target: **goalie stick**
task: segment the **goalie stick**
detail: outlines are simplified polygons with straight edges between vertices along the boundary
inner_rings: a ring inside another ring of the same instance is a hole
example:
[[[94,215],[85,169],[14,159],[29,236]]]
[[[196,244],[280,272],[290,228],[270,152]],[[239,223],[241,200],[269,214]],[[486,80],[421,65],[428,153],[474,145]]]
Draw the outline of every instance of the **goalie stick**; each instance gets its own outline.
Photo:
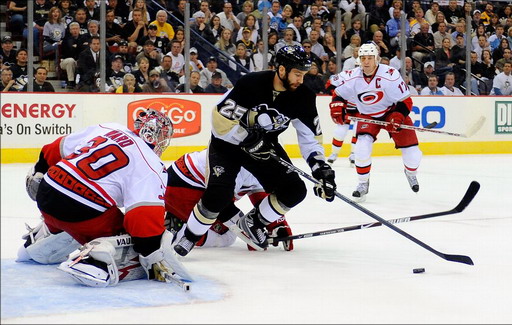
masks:
[[[457,262],[471,265],[475,265],[469,256],[461,255],[446,254],[438,251],[416,238],[392,224],[376,214],[355,202],[344,196],[338,192],[334,191],[335,196],[379,222],[410,240],[440,257],[448,261]],[[271,152],[270,156],[282,165],[288,168],[288,172],[295,172],[301,176],[316,184],[321,184],[321,182],[285,160],[278,156],[273,152]]]
[[[394,224],[426,219],[441,216],[459,213],[463,211],[470,203],[479,191],[480,185],[477,181],[472,181],[469,186],[464,196],[460,202],[455,208],[445,211],[409,217],[398,218],[389,220],[387,222]],[[307,233],[278,238],[269,238],[269,245],[277,242],[322,236],[339,233],[382,226],[382,222],[373,222],[369,223],[326,230]]]
[[[188,282],[181,279],[174,272],[172,273],[161,271],[160,273],[164,278],[167,283],[171,283],[176,285],[182,289],[182,290],[187,292],[190,291],[190,285]]]
[[[480,116],[478,120],[474,124],[470,126],[466,133],[457,133],[439,130],[431,128],[425,127],[426,128],[412,126],[403,124],[400,125],[400,128],[405,129],[413,130],[421,132],[428,132],[448,135],[467,138],[472,136],[482,127],[485,122],[486,118],[484,116]],[[362,118],[353,116],[349,116],[349,120],[368,123],[380,125],[385,126],[391,122],[389,122],[378,120]]]

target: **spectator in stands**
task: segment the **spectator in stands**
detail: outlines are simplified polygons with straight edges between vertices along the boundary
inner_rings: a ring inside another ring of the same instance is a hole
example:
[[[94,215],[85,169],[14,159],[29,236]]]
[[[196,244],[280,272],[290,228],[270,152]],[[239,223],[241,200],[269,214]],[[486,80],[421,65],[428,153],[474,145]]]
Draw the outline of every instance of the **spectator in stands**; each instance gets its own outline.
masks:
[[[213,43],[214,45],[220,39],[222,31],[224,30],[224,28],[221,24],[220,22],[220,18],[216,15],[212,15],[214,16],[210,19],[210,21],[209,25],[215,40]]]
[[[156,69],[154,69],[149,72],[149,78],[144,84],[141,88],[142,88],[142,92],[147,93],[164,93],[171,92],[171,90],[168,86],[165,80],[160,77],[160,72]]]
[[[504,38],[502,39],[501,40],[499,45],[494,51],[493,49],[492,54],[493,62],[497,63],[504,55],[504,51],[511,48],[509,43],[508,40],[509,39]]]
[[[459,88],[454,86],[455,84],[455,74],[452,72],[448,72],[445,76],[444,86],[440,88],[441,92],[446,96],[465,96]]]
[[[136,49],[139,43],[143,37],[147,35],[147,26],[144,22],[142,18],[142,11],[139,9],[134,9],[131,13],[133,19],[128,21],[123,27],[123,32],[129,43],[129,47]]]
[[[233,4],[229,2],[225,2],[223,6],[223,11],[216,15],[220,18],[221,24],[225,29],[228,29],[233,32],[237,32],[240,28],[240,22],[233,13]]]
[[[149,60],[148,60],[145,56],[141,57],[137,60],[137,67],[138,69],[133,71],[132,73],[135,77],[136,80],[138,84],[141,88],[149,79]]]
[[[465,51],[466,53],[466,49],[464,45],[465,43],[464,38],[462,34],[458,34],[456,37],[456,44],[451,48],[452,54],[452,62],[460,66],[465,64],[466,56]]]
[[[417,8],[414,12],[415,14],[414,19],[411,20],[409,24],[410,26],[410,32],[412,36],[414,36],[420,33],[421,33],[421,26],[425,24],[429,26],[428,30],[428,33],[433,34],[432,28],[428,22],[424,17],[424,12],[422,8]]]
[[[268,52],[266,57],[265,59],[264,52],[264,44],[262,40],[258,40],[257,45],[256,43],[257,52],[252,55],[252,59],[254,63],[254,71],[263,71],[263,63],[266,62],[270,62],[272,59],[272,54]]]
[[[456,25],[459,21],[461,18],[465,18],[463,9],[457,4],[457,0],[449,0],[449,2],[448,6],[442,7],[441,10],[444,14],[448,23],[449,27],[451,25]]]
[[[28,74],[28,54],[27,50],[22,48],[17,51],[16,58],[16,63],[13,65],[11,65],[11,69],[13,74],[13,79],[17,79],[22,76],[26,77]]]
[[[456,39],[455,38],[458,34],[462,34],[464,38],[464,41],[466,41],[466,33],[465,35],[466,30],[465,23],[462,21],[455,23],[455,31],[452,32],[452,38]]]
[[[77,73],[80,75],[79,82],[77,85],[79,91],[86,92],[95,92],[99,91],[96,82],[97,73],[99,73],[100,63],[100,52],[101,48],[100,37],[96,36],[92,36],[89,44],[89,48],[81,52],[78,59],[77,66]]]
[[[487,40],[486,36],[482,35],[478,37],[478,42],[476,46],[474,46],[473,50],[477,53],[479,57],[480,57],[483,50],[486,49],[490,50],[492,53],[492,51]]]
[[[475,9],[472,14],[472,18],[471,23],[473,31],[474,30],[476,30],[479,25],[483,25],[484,27],[483,29],[485,33],[485,26],[481,21],[481,11],[477,9]]]
[[[412,95],[419,95],[419,94],[416,88],[412,85],[411,85],[409,76],[407,75],[405,75],[404,81],[405,83],[408,87],[411,94]]]
[[[428,86],[428,82],[429,76],[434,75],[435,75],[435,67],[434,69],[435,62],[433,61],[424,62],[423,73],[420,73],[413,75],[413,80],[415,85],[419,85],[423,88]]]
[[[277,32],[280,37],[283,35],[279,32],[279,24],[281,21],[281,5],[279,1],[280,0],[272,0],[270,10],[267,12],[269,25],[269,29]]]
[[[247,47],[242,43],[237,44],[235,55],[232,56],[230,62],[229,60],[229,65],[231,69],[237,72],[238,74],[243,75],[249,72],[254,72],[254,62],[248,54]],[[241,68],[245,68],[245,70]]]
[[[444,23],[446,24],[446,31],[450,33],[454,27],[450,26],[446,20],[444,15],[442,12],[438,12],[436,16],[436,21],[432,24],[431,25],[432,32],[435,33],[439,28],[439,24]]]
[[[485,10],[482,12],[481,17],[481,21],[487,28],[487,25],[489,25],[491,21],[491,16],[494,15],[494,7],[492,3],[488,2],[485,5]]]
[[[361,45],[361,39],[359,35],[356,34],[351,36],[350,43],[343,51],[342,58],[349,58],[353,56],[352,53],[354,52],[355,48],[359,48]]]
[[[9,64],[9,66],[16,63],[16,52],[13,48],[13,44],[11,36],[7,35],[3,37],[2,38],[1,45],[2,51],[1,49],[0,55],[3,59],[2,64],[3,62],[3,65]]]
[[[303,47],[306,54],[309,59],[317,64],[317,66],[322,67],[324,61],[315,54],[312,50],[312,43],[309,39],[305,39],[302,43],[302,47]]]
[[[478,62],[478,56],[476,52],[472,51],[471,50],[470,56],[470,60],[471,64],[470,69],[471,69],[471,73],[481,80],[479,80],[473,77],[471,77],[471,92],[477,95],[483,94],[482,93],[486,94],[489,92],[483,92],[479,89],[484,88],[485,88],[485,85],[481,85],[482,81],[485,82],[487,78],[483,77],[484,70],[484,66],[482,62]],[[492,86],[492,80],[491,82],[491,88]]]
[[[430,6],[430,8],[426,11],[425,15],[425,19],[428,21],[431,26],[435,23],[436,23],[437,17],[438,12],[440,12],[440,7],[438,2],[434,1],[433,1]]]
[[[358,65],[358,56],[359,46],[357,46],[353,48],[353,50],[351,56],[345,59],[343,66],[343,71],[350,70],[356,68]]]
[[[121,26],[122,26],[128,21],[128,17],[130,12],[130,9],[126,2],[127,1],[119,0],[109,0],[108,3],[107,10],[105,11],[113,10],[114,12],[115,19],[114,21]]]
[[[190,63],[189,61],[189,63],[191,72],[192,71],[196,71],[201,72],[205,67],[201,60],[199,59],[198,55],[198,51],[195,47],[191,47],[189,50]]]
[[[498,48],[502,39],[506,39],[506,37],[504,34],[504,29],[503,25],[499,24],[495,26],[497,27],[496,28],[495,33],[489,36],[488,41],[491,48],[491,51],[493,51],[497,48]]]
[[[207,63],[206,68],[201,71],[200,76],[200,87],[205,88],[210,84],[212,79],[213,73],[217,72],[221,74],[222,78],[222,85],[228,89],[233,87],[232,83],[227,76],[225,72],[218,68],[217,60],[214,56],[210,56]]]
[[[58,3],[58,7],[60,10],[62,14],[62,21],[65,23],[66,27],[74,20],[75,11],[72,5],[71,0],[59,0]]]
[[[160,78],[162,78],[167,84],[167,85],[172,92],[175,92],[176,87],[179,83],[179,77],[176,73],[172,71],[172,60],[171,56],[167,55],[164,55],[161,62],[159,67],[155,68],[160,74]]]
[[[136,80],[134,75],[130,73],[126,73],[123,77],[123,82],[122,86],[121,86],[116,89],[116,93],[138,93],[143,92],[141,88],[136,81]]]
[[[455,40],[450,33],[447,32],[447,27],[446,23],[442,22],[438,24],[438,30],[433,34],[434,40],[434,45],[436,50],[442,48],[443,46],[443,40],[447,37],[450,41],[450,48],[454,46],[456,44]]]
[[[177,41],[180,43],[182,51],[185,47],[185,34],[184,30],[182,26],[177,26],[179,27],[175,27],[175,37],[173,38],[169,44],[169,51],[171,50],[172,42],[173,41]]]
[[[177,3],[176,10],[172,10],[174,11],[172,13],[175,18],[171,23],[173,26],[175,30],[179,27],[183,27],[184,19],[185,9],[187,1],[185,0],[178,0]]]
[[[442,42],[442,48],[435,50],[435,68],[437,72],[438,76],[452,70],[455,63],[453,63],[452,58],[453,56],[451,50],[451,37],[445,37]]]
[[[300,43],[305,39],[307,38],[307,33],[304,27],[303,26],[303,17],[301,16],[296,16],[292,19],[292,23],[288,24],[288,28],[292,28],[293,29],[295,33],[294,40]]]
[[[512,51],[510,48],[507,48],[503,49],[503,57],[497,61],[496,60],[495,67],[500,71],[498,72],[503,72],[503,68],[505,63],[507,62],[511,62],[512,64]]]
[[[373,33],[385,26],[387,22],[390,18],[389,11],[388,12],[389,7],[385,6],[385,0],[375,0],[374,3],[370,6],[369,17],[369,21],[368,23],[370,31]]]
[[[240,27],[246,27],[246,23],[245,21],[246,17],[254,11],[254,2],[250,0],[245,0],[242,5],[242,9],[236,16],[236,17],[240,23]],[[259,29],[259,25],[257,25],[256,29]],[[258,24],[257,20],[255,24]]]
[[[401,14],[401,10],[398,8],[393,8],[393,17],[386,22],[386,31],[390,39],[390,45],[394,47],[398,46],[400,40],[401,30],[401,20],[400,22]],[[405,25],[406,29],[406,37],[409,37],[410,33],[410,26],[407,21]]]
[[[40,66],[36,68],[36,70],[33,82],[33,92],[55,92],[55,90],[51,83],[50,84],[47,80],[46,82],[48,72],[46,68],[41,66]],[[22,91],[26,92],[28,88],[28,82],[21,91]]]
[[[80,28],[80,35],[84,35],[88,33],[87,23],[86,16],[86,12],[84,8],[79,8],[75,11],[74,20],[74,21],[78,23]],[[69,24],[67,28],[66,35],[69,31]]]
[[[203,93],[205,92],[203,88],[199,85],[200,77],[200,73],[196,71],[192,71],[190,74],[189,83],[189,92],[192,93]],[[185,85],[186,84],[182,83],[176,88],[176,92],[185,92]]]
[[[242,40],[243,39],[247,39],[251,41],[255,44],[259,38],[259,31],[257,27],[257,20],[254,14],[249,14],[245,17],[244,24],[245,26],[240,29],[237,34],[236,41]],[[244,37],[244,32],[245,34],[248,30],[249,34],[249,35]]]
[[[311,43],[312,47],[311,46],[311,51],[317,55],[322,61],[326,62],[329,58],[327,54],[324,49],[323,45],[320,42],[320,35],[318,31],[313,29],[310,33],[310,35],[309,39]]]
[[[287,26],[293,22],[292,16],[293,12],[292,8],[289,4],[285,4],[280,14],[280,17],[278,21],[278,25],[277,28],[278,34],[281,34],[287,28],[289,27]]]
[[[486,32],[489,36],[490,35],[494,34],[499,23],[499,19],[497,15],[496,14],[492,14],[490,18],[491,18],[490,22],[491,23],[486,26]]]
[[[95,20],[99,21],[100,19],[100,13],[99,8],[96,7],[96,1],[94,0],[85,0],[85,7],[86,11],[87,21],[91,20]]]
[[[305,17],[306,10],[308,6],[300,0],[291,0],[293,1],[289,1],[290,5],[291,6],[293,11],[292,16],[293,17],[302,16],[300,17]],[[304,18],[303,21],[304,23]]]
[[[232,33],[230,29],[225,28],[222,32],[221,36],[219,40],[215,45],[215,47],[219,49],[225,56],[221,56],[222,61],[227,61],[226,57],[227,58],[228,58],[234,55],[236,51],[236,46],[232,43],[231,36],[232,38]]]
[[[362,21],[358,19],[356,19],[350,24],[346,24],[346,26],[351,26],[351,28],[347,30],[347,36],[350,40],[352,35],[356,34],[360,37],[361,41],[361,44],[366,42],[367,40],[367,36],[365,32],[362,28]]]
[[[153,41],[149,40],[146,40],[144,44],[143,49],[136,57],[137,62],[141,57],[145,57],[148,59],[149,65],[149,70],[151,70],[159,66],[161,61],[162,55],[155,47]]]
[[[484,36],[487,40],[487,36],[485,32],[485,26],[482,24],[481,24],[476,27],[474,35],[472,37],[472,48],[475,48],[478,44],[478,39],[480,36]],[[486,45],[489,46],[489,44]]]
[[[399,9],[400,11],[400,16],[402,13],[406,13],[404,12],[404,8],[403,1],[401,0],[393,0],[389,9],[389,16],[391,17],[395,16],[393,15],[394,9]]]
[[[311,27],[315,18],[322,18],[319,13],[319,8],[320,8],[317,4],[313,3],[307,9],[305,14],[304,15],[303,27],[306,29]]]
[[[52,6],[50,3],[45,0],[35,0],[33,6],[33,19],[34,23],[33,27],[33,37],[34,53],[35,55],[40,54],[39,51],[40,33],[42,33],[45,24],[48,20],[48,15],[50,10]],[[26,27],[23,31],[23,37],[28,41],[28,30]]]
[[[55,55],[55,62],[56,66],[59,63],[58,60],[60,54],[59,51],[59,45],[61,45],[63,39],[65,34],[66,26],[62,21],[61,12],[57,7],[53,7],[50,9],[48,21],[44,24],[43,31],[43,54],[44,56],[53,51]]]
[[[396,47],[395,51],[395,55],[390,59],[390,66],[396,68],[394,69],[400,70],[402,69],[401,56],[401,52],[400,47]]]
[[[171,43],[171,51],[166,54],[172,57],[172,66],[171,70],[175,73],[180,77],[184,75],[184,71],[185,61],[183,54],[181,54],[182,51],[181,42],[177,41],[178,40],[173,40]]]
[[[194,22],[190,24],[190,29],[196,33],[191,33],[191,44],[195,44],[197,42],[198,44],[202,43],[206,40],[207,42],[212,44],[215,42],[215,38],[211,30],[209,25],[205,23],[205,15],[202,11],[198,11],[193,14]],[[204,39],[204,40],[201,39],[196,35],[198,35]]]
[[[205,15],[205,23],[210,24],[211,20],[215,14],[210,10],[210,4],[208,0],[201,0],[200,4],[200,8],[199,10],[203,12]],[[251,4],[253,3],[249,1]],[[252,10],[251,11],[252,13]]]
[[[204,90],[205,93],[224,93],[228,91],[228,88],[222,86],[222,77],[221,73],[217,72],[213,72],[211,79],[211,82]]]
[[[287,45],[291,46],[292,45],[296,45],[300,46],[299,42],[293,40],[295,35],[294,29],[288,28],[284,31],[283,36],[283,38],[279,39],[278,43],[275,46],[275,50],[276,52],[283,47]]]
[[[414,19],[416,9],[421,8],[421,5],[420,0],[412,0],[412,4],[411,1],[407,1],[405,2],[406,6],[409,2],[410,3],[410,7],[409,5],[408,10],[406,7],[407,15],[407,19],[410,21]]]
[[[490,50],[483,50],[482,53],[481,58],[484,69],[484,72],[483,76],[488,78],[493,80],[496,74],[496,69],[494,63],[493,65],[492,55]]]
[[[106,84],[106,92],[110,92],[112,93],[116,91],[119,87],[123,85],[123,81],[125,73],[123,69],[124,65],[124,58],[120,55],[114,55],[111,61],[111,68],[107,71],[106,76],[107,77]]]
[[[378,30],[374,32],[373,36],[372,41],[378,46],[380,55],[381,57],[385,56],[389,57],[392,55],[391,46],[384,38],[384,37],[383,33],[379,30]]]
[[[106,36],[106,41],[109,46],[118,45],[123,40],[124,36],[123,30],[121,26],[116,22],[116,19],[114,9],[109,9],[106,13],[106,20],[105,24]]]
[[[128,46],[128,42],[124,40],[122,40],[119,44],[117,53],[114,54],[117,55],[121,55],[123,58],[124,64],[124,68],[125,72],[132,72],[132,71],[136,64],[136,60],[135,55],[132,54],[128,52],[129,47]]]
[[[158,35],[157,26],[152,23],[148,27],[148,31],[147,35],[142,38],[141,42],[144,44],[149,40],[152,41],[155,48],[159,53],[166,53],[168,47],[170,43],[170,41],[168,38],[164,37],[156,36]]]
[[[14,35],[21,35],[27,21],[27,0],[10,0],[8,9],[11,13],[10,22],[9,24],[11,33]]]
[[[406,56],[405,59],[405,76],[409,78],[409,83],[416,88],[418,92],[421,91],[422,87],[421,84],[418,83],[420,79],[420,74],[415,68],[414,70],[414,65],[412,59],[412,58]]]
[[[512,73],[511,75],[512,67],[512,63],[506,62],[503,67],[503,71],[496,76],[493,81],[493,88],[490,95],[505,96],[512,96]]]
[[[317,94],[323,94],[325,90],[325,84],[323,83],[322,76],[323,75],[319,74],[319,69],[316,63],[312,62],[311,67],[308,72],[304,75],[304,79],[303,84]]]
[[[336,45],[334,37],[331,32],[326,32],[323,39],[323,43],[324,51],[328,56],[329,59],[335,57],[336,57],[337,52],[336,51]]]
[[[336,57],[331,57],[333,58],[330,58],[327,64],[327,68],[325,72],[323,73],[322,78],[322,83],[325,85],[331,76],[336,74],[338,73],[337,62]]]
[[[13,92],[17,91],[14,87],[15,81],[13,78],[13,74],[10,68],[5,68],[1,70],[1,80],[0,91],[3,92]]]
[[[167,38],[169,41],[173,39],[175,34],[173,26],[167,22],[168,15],[166,11],[164,10],[159,10],[156,15],[156,20],[152,21],[150,25],[154,25],[157,26],[157,34],[156,36],[163,38]]]
[[[134,13],[136,10],[140,11],[141,15],[141,19],[143,22],[145,26],[147,26],[151,20],[151,18],[147,8],[146,1],[147,0],[135,0],[133,6],[133,10],[129,13],[128,18],[129,21],[134,19]]]
[[[420,63],[433,59],[433,51],[435,47],[434,41],[433,34],[428,31],[430,27],[427,22],[422,22],[420,32],[414,36],[412,50],[412,56],[416,61],[416,67],[419,71],[420,67]]]
[[[444,95],[442,91],[438,88],[438,77],[435,75],[429,75],[428,78],[428,86],[422,89],[420,93],[420,95]]]
[[[67,89],[74,89],[76,85],[75,80],[75,74],[77,66],[77,62],[80,54],[84,48],[84,37],[80,35],[80,26],[78,22],[72,22],[69,26],[69,32],[63,40],[61,48],[62,52],[60,66],[62,70],[66,71],[67,81]]]
[[[356,20],[363,21],[366,11],[365,7],[362,0],[341,0],[339,3],[339,8],[343,10],[344,14],[342,15],[342,19],[347,27],[352,24],[350,23]]]

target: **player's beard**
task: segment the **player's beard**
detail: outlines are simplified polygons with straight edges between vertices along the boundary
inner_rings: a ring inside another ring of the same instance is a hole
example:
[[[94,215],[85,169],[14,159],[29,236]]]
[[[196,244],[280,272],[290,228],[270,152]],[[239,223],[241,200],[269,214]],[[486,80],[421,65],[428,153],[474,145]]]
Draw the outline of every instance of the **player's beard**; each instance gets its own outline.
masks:
[[[287,79],[283,80],[283,86],[289,91],[293,91],[297,90],[297,88],[302,84],[298,82],[292,84],[291,82],[290,84],[289,73],[287,73],[286,78]]]

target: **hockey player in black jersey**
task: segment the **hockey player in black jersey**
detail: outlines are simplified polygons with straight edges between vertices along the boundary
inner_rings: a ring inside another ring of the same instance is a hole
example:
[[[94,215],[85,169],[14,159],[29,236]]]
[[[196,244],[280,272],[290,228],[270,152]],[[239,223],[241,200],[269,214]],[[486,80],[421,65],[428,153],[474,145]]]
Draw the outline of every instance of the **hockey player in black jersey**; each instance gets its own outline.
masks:
[[[240,78],[234,88],[225,95],[212,114],[212,134],[208,149],[209,170],[207,187],[203,196],[191,213],[186,226],[174,237],[174,250],[181,256],[187,255],[193,247],[195,242],[208,230],[224,207],[231,202],[237,174],[242,166],[254,175],[270,195],[263,199],[260,204],[240,219],[238,225],[249,238],[260,248],[268,246],[265,226],[276,220],[302,201],[306,195],[306,186],[296,173],[289,173],[284,167],[271,157],[272,153],[290,162],[285,150],[278,142],[278,135],[285,131],[291,123],[296,130],[301,154],[311,168],[313,176],[321,182],[313,189],[316,195],[328,201],[333,201],[336,187],[334,170],[326,163],[322,141],[322,134],[317,111],[315,94],[302,84],[304,76],[312,65],[301,46],[285,46],[276,53],[276,71],[265,71],[250,73]]]

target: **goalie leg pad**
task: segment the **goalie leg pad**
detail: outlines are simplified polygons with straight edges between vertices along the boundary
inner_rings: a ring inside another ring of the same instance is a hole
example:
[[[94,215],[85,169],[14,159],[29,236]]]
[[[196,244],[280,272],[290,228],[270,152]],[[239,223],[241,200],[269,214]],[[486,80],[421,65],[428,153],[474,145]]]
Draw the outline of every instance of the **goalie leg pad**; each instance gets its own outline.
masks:
[[[30,228],[27,224],[28,233],[21,237],[26,241],[18,250],[17,262],[25,262],[31,260],[43,264],[54,264],[64,262],[68,257],[68,255],[80,247],[80,244],[67,233],[63,232],[56,234],[52,234],[45,223],[42,221],[34,228]]]
[[[116,249],[109,241],[100,238],[84,245],[80,253],[76,256],[60,264],[58,268],[68,274],[77,282],[84,285],[94,287],[100,287],[115,286],[119,281],[119,275],[117,266],[114,259]]]

